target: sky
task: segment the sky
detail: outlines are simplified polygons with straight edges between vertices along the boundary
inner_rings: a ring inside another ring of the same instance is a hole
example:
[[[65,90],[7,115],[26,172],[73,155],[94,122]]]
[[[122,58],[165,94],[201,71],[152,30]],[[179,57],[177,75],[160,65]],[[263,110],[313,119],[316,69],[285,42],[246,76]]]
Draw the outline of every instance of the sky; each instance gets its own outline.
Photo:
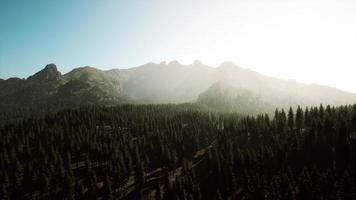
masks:
[[[55,63],[62,74],[81,66],[91,66],[103,69],[135,67],[150,62],[156,62],[177,60],[184,64],[189,64],[198,59],[208,65],[216,66],[225,61],[230,61],[242,67],[252,69],[260,73],[284,79],[291,79],[306,83],[314,83],[327,85],[356,93],[356,0],[178,0],[74,0],[0,0],[0,78],[19,77],[26,77],[40,70],[48,63]]]

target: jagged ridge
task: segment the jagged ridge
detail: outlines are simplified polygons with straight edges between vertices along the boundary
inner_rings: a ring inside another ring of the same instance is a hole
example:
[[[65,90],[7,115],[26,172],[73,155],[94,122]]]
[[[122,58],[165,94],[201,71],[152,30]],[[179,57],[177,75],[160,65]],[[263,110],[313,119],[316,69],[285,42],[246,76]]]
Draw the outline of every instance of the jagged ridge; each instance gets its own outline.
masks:
[[[38,106],[49,105],[54,107],[59,106],[82,105],[92,104],[109,105],[124,103],[172,103],[197,102],[208,107],[216,107],[220,100],[220,110],[229,111],[242,111],[241,108],[248,107],[254,107],[243,111],[258,110],[261,106],[271,108],[293,106],[297,105],[308,106],[323,104],[341,105],[356,103],[356,95],[333,88],[324,86],[303,84],[293,81],[287,81],[261,75],[253,71],[239,67],[230,62],[226,62],[215,68],[204,65],[201,61],[197,61],[190,65],[183,65],[175,60],[169,63],[163,62],[159,64],[151,63],[128,69],[116,69],[104,71],[91,67],[83,67],[77,68],[66,74],[62,75],[54,64],[49,64],[42,70],[26,79],[12,78],[0,81],[0,110],[7,110],[27,106]],[[241,102],[243,98],[248,99],[246,106],[242,106]],[[223,110],[222,104],[226,106]],[[232,98],[232,96],[240,98]]]

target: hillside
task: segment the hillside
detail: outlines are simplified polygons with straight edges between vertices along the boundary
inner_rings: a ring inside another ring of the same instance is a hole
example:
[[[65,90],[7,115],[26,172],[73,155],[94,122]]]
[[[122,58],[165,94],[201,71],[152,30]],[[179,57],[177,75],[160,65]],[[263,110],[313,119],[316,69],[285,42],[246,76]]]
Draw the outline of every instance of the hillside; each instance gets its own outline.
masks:
[[[50,114],[43,118],[27,120],[21,123],[0,127],[0,188],[0,199],[102,199],[143,200],[160,199],[164,200],[179,199],[205,200],[236,199],[256,200],[295,199],[311,200],[316,199],[355,199],[356,171],[356,105],[337,107],[314,107],[307,110],[298,109],[287,114],[283,111],[277,111],[274,116],[263,115],[255,116],[242,116],[231,114],[200,112],[181,105],[127,105],[114,107],[102,107],[94,106],[89,108],[69,109]]]
[[[208,90],[199,95],[197,102],[200,105],[204,106],[210,110],[226,112],[237,112],[243,114],[254,114],[254,115],[262,113],[273,113],[276,108],[272,104],[265,101],[259,96],[246,89],[238,88],[234,87],[223,82],[217,82],[212,85]]]
[[[62,75],[54,64],[49,64],[42,70],[26,79],[12,78],[0,81],[0,110],[4,111],[27,107],[33,108],[44,107],[69,107],[81,105],[113,105],[125,103],[155,104],[195,102],[201,103],[205,106],[215,108],[220,111],[240,111],[244,107],[249,107],[242,112],[268,111],[277,107],[286,108],[290,106],[313,106],[321,104],[339,105],[356,103],[356,95],[333,88],[317,85],[307,85],[293,81],[281,80],[259,74],[251,70],[245,69],[228,62],[223,63],[216,68],[205,65],[201,62],[197,61],[190,65],[183,65],[175,61],[168,63],[163,62],[159,64],[150,63],[137,67],[126,69],[116,69],[105,71],[90,67],[83,67],[77,68],[66,74]],[[243,99],[252,97],[253,101],[243,105],[241,101],[231,100],[231,96],[238,96]],[[222,87],[215,87],[217,84],[223,84],[224,91],[219,91]],[[262,106],[269,106],[265,109],[257,109]],[[212,97],[219,97],[213,101]],[[250,97],[242,97],[246,94]]]
[[[18,108],[31,107],[35,108],[40,107],[63,107],[80,105],[103,104],[107,105],[126,101],[123,95],[122,96],[120,81],[116,78],[110,77],[104,72],[95,68],[87,67],[77,68],[64,75],[59,72],[55,64],[49,64],[42,70],[31,76],[26,79],[11,78],[0,82],[0,98],[1,96],[0,107],[1,110],[10,110]]]

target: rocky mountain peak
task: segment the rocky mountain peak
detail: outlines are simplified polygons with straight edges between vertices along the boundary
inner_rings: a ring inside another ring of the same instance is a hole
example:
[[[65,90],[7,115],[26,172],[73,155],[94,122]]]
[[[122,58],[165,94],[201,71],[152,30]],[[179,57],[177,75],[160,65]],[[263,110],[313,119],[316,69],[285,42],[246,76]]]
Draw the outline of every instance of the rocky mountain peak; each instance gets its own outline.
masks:
[[[56,80],[61,76],[61,74],[58,70],[55,64],[47,64],[46,67],[32,76],[31,76],[27,79],[30,81],[39,81],[43,82],[47,81]]]
[[[52,64],[47,64],[44,69],[44,70],[49,71],[54,71],[58,72],[57,67],[55,64],[51,63]]]

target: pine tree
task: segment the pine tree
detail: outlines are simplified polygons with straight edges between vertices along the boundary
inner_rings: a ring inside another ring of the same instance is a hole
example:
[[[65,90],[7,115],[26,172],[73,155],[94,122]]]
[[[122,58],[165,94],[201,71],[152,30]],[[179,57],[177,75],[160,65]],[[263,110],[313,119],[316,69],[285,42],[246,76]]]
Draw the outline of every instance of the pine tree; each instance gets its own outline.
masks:
[[[302,129],[304,124],[303,123],[304,119],[303,118],[303,111],[300,107],[300,106],[297,107],[296,116],[296,126],[298,130],[301,130]]]
[[[292,107],[290,107],[288,114],[288,125],[290,130],[292,130],[294,127],[294,115]]]

